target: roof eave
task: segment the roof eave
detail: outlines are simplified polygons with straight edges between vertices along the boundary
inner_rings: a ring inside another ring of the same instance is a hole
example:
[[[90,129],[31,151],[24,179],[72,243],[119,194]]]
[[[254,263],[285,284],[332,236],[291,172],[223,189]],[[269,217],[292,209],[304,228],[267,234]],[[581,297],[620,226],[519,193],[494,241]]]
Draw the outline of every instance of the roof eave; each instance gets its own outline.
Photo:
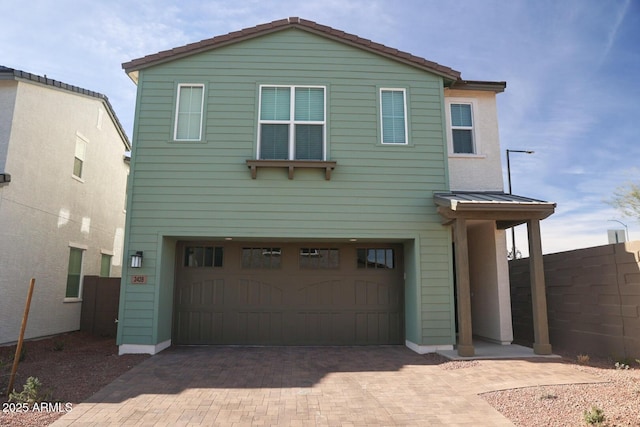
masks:
[[[489,210],[494,211],[543,211],[554,210],[557,203],[549,202],[521,203],[511,202],[476,202],[453,200],[449,200],[435,199],[436,205],[450,208],[453,211],[464,212],[485,211]]]
[[[282,30],[284,26],[279,24],[283,21],[287,24],[287,20],[281,20],[267,24],[261,25],[248,29],[234,32],[178,47],[142,57],[122,64],[122,67],[127,74],[164,63],[169,62],[189,56],[216,49],[243,41],[251,39],[274,32]]]
[[[444,78],[448,86],[460,80],[460,72],[433,62],[424,59],[351,34],[296,17],[292,17],[218,36],[172,49],[163,51],[127,62],[121,66],[134,82],[137,82],[137,77],[133,73],[142,69],[168,62],[188,56],[212,50],[286,29],[295,28],[365,50],[430,72]]]
[[[459,90],[465,90],[488,91],[499,93],[504,92],[507,84],[506,81],[501,81],[497,82],[491,81],[481,81],[465,80],[457,79],[450,87],[450,89]]]

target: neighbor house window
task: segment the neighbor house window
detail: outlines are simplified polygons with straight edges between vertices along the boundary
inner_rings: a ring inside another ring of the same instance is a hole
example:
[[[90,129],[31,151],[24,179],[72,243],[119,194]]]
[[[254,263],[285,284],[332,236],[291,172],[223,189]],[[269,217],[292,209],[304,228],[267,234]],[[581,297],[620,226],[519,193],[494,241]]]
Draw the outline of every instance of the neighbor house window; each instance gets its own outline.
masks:
[[[76,137],[75,150],[73,170],[73,176],[79,178],[83,178],[83,170],[85,159],[86,153],[87,141],[83,138],[77,135]]]
[[[100,277],[110,277],[111,273],[111,271],[112,255],[103,253],[102,255],[101,253],[101,260]]]
[[[476,154],[476,148],[474,138],[473,107],[471,103],[450,103],[450,121],[451,137],[453,148],[453,153],[460,154]]]
[[[82,267],[84,250],[79,248],[71,247],[70,246],[68,269],[65,297],[68,298],[80,298],[81,294]]]
[[[325,88],[313,86],[260,86],[260,103],[258,141],[258,159],[297,160],[325,160],[325,129],[326,125],[325,104]]]
[[[384,144],[407,144],[407,126],[406,103],[406,94],[404,89],[382,89],[380,90],[382,142]]]
[[[174,139],[178,141],[197,141],[201,140],[202,134],[203,109],[204,105],[204,85],[200,84],[180,84],[178,87],[176,109]]]

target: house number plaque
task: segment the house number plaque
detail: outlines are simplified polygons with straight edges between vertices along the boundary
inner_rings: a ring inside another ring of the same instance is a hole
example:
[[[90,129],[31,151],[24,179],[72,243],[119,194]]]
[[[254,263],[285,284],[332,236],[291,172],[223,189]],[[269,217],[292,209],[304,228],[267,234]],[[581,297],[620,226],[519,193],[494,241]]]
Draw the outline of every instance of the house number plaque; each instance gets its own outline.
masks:
[[[134,284],[146,284],[147,282],[147,276],[145,275],[135,275],[131,276],[131,283]]]

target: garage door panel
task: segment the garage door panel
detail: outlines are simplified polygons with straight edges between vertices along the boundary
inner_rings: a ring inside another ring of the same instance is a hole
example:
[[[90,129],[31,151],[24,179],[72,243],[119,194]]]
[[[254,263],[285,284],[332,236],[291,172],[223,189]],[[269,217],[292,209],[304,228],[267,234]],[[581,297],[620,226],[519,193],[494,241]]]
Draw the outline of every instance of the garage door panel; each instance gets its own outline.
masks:
[[[346,288],[341,280],[321,280],[310,283],[298,285],[294,303],[299,306],[310,307],[327,307],[327,308],[343,306],[350,306],[353,299],[350,292]]]
[[[213,242],[217,250],[224,250],[224,265],[213,263],[209,267],[178,260],[176,283],[173,341],[182,344],[331,345],[402,344],[404,335],[403,288],[401,249],[399,245],[394,246],[395,259],[389,257],[390,249],[384,249],[385,262],[358,262],[356,245],[336,245],[329,249],[313,249],[318,245],[308,244],[223,244]],[[190,252],[187,242],[179,244],[178,253]],[[195,246],[207,248],[205,243],[199,242]],[[321,259],[329,253],[330,262]],[[266,261],[258,258],[269,254]],[[364,252],[378,254],[379,250]],[[251,254],[250,264],[246,259]]]
[[[240,279],[237,283],[234,305],[239,306],[269,307],[282,305],[283,301],[283,289],[275,284],[262,281],[255,280]]]
[[[222,343],[229,344],[240,344],[273,345],[284,344],[282,331],[283,321],[283,312],[245,311],[232,313],[226,313],[228,329]]]
[[[216,312],[184,311],[176,314],[174,323],[176,330],[174,334],[174,338],[177,344],[209,344],[213,342],[220,342],[223,338],[223,313]]]
[[[224,280],[220,279],[214,280],[201,280],[185,283],[184,286],[179,286],[176,293],[176,301],[178,305],[193,307],[198,305],[203,307],[220,306],[224,303]]]
[[[390,307],[398,310],[401,306],[401,294],[398,286],[393,284],[381,283],[370,281],[357,280],[355,284],[356,305],[374,308]]]

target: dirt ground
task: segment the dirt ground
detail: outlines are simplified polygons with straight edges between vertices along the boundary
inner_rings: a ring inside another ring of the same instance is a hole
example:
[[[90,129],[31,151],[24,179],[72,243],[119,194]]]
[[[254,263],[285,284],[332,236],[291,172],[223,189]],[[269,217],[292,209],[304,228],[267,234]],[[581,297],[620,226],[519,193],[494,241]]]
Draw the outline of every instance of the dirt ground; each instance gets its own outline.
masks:
[[[93,336],[82,332],[73,332],[49,338],[24,342],[24,360],[19,363],[14,385],[14,390],[21,391],[28,377],[37,377],[42,384],[41,391],[47,394],[46,402],[53,403],[48,407],[43,407],[41,412],[31,411],[21,414],[18,407],[9,405],[6,395],[15,352],[15,345],[0,347],[0,402],[4,408],[0,414],[0,426],[47,426],[65,413],[68,404],[74,405],[84,401],[100,389],[137,364],[149,357],[148,355],[117,355],[117,347],[113,338]]]

